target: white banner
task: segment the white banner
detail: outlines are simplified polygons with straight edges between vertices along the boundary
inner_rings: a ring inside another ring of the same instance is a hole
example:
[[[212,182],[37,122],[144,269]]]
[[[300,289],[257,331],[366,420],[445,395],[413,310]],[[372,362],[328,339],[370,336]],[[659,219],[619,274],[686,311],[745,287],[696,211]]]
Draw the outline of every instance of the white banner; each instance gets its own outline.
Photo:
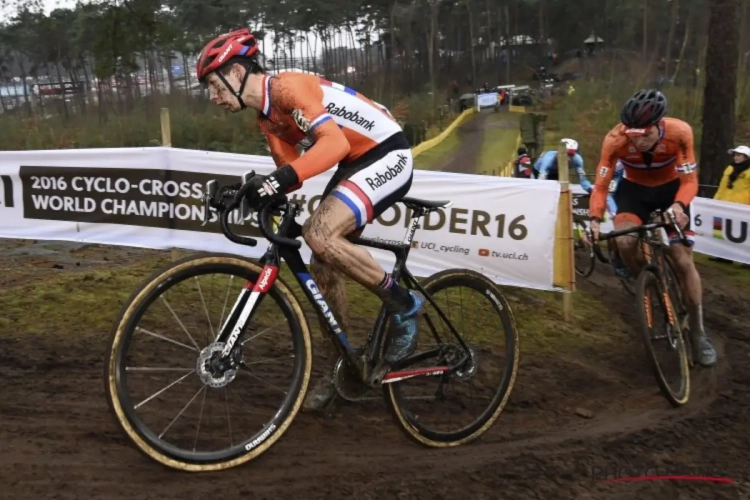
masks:
[[[692,228],[696,234],[695,250],[701,253],[734,261],[750,264],[750,206],[746,205],[704,198],[695,198],[691,205],[691,218]]]
[[[0,152],[0,237],[74,241],[161,249],[176,248],[234,253],[259,258],[267,246],[254,221],[243,221],[233,218],[233,229],[241,234],[261,239],[257,247],[244,247],[226,240],[215,219],[203,228],[201,198],[207,180],[216,179],[220,185],[237,182],[244,172],[270,173],[275,168],[270,157],[208,152],[170,148],[97,149],[11,152]],[[418,276],[426,276],[447,268],[468,268],[481,272],[500,284],[552,290],[553,250],[559,188],[556,182],[469,175],[417,170],[408,196],[433,200],[452,200],[451,208],[431,214],[416,233],[409,259],[409,269]],[[363,236],[401,242],[406,233],[408,221],[404,206],[397,203],[366,229]],[[332,169],[310,180],[290,197],[304,201],[305,210],[298,220],[301,224],[320,201],[320,195],[333,173]],[[376,260],[390,270],[395,260],[393,253],[369,248]],[[309,263],[310,250],[305,244],[300,253]]]
[[[497,91],[492,93],[487,93],[477,94],[477,104],[479,108],[493,106],[497,104],[498,100],[498,95]]]
[[[705,198],[696,197],[690,206],[691,218],[691,228],[696,232],[694,251],[703,254],[750,264],[750,206]],[[588,220],[588,199],[585,192],[580,185],[576,184],[570,186],[573,196],[573,214]],[[601,225],[601,232],[615,230],[611,220],[608,215]]]

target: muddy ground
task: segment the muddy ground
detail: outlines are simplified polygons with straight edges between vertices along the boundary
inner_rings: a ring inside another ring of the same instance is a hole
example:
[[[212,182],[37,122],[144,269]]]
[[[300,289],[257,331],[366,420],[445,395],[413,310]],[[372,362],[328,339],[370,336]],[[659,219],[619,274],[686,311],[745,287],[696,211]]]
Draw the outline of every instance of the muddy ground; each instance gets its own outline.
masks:
[[[257,498],[459,498],[632,499],[750,498],[746,477],[746,458],[750,443],[750,336],[746,312],[748,290],[722,277],[720,269],[701,267],[706,286],[706,323],[721,348],[721,364],[712,371],[695,368],[693,398],[685,408],[673,410],[658,392],[637,338],[612,352],[590,352],[583,347],[578,352],[544,356],[523,354],[518,379],[507,408],[493,427],[479,442],[455,450],[428,450],[408,442],[391,422],[381,402],[344,406],[332,418],[300,414],[288,432],[264,457],[232,471],[207,475],[190,475],[166,470],[140,455],[122,436],[107,411],[101,379],[105,332],[86,331],[84,318],[77,337],[24,336],[22,332],[0,332],[0,375],[4,381],[0,403],[0,488],[3,498],[140,498],[202,498],[219,494]],[[0,260],[2,290],[29,283],[43,284],[53,274],[122,264],[153,255],[143,250],[96,247],[75,250],[75,245],[56,243],[4,242]],[[632,302],[607,272],[598,272],[580,287],[601,296],[614,314],[633,320]],[[731,477],[735,484],[676,481],[607,484],[604,480],[654,473],[652,466],[660,473]]]

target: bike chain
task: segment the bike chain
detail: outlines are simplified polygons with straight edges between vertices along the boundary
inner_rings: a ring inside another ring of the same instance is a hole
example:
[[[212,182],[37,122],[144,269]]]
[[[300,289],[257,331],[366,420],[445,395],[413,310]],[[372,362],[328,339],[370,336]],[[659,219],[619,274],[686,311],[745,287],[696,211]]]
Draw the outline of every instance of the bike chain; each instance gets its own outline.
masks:
[[[335,365],[333,373],[333,379],[334,387],[340,397],[347,401],[356,403],[358,402],[382,400],[382,396],[367,396],[374,391],[374,388],[367,386],[359,380],[354,380],[350,383],[356,384],[358,389],[363,390],[358,396],[347,392],[344,386],[346,382],[344,378],[346,375],[344,357],[340,357]],[[435,398],[428,396],[402,396],[402,399],[409,400],[429,400]]]

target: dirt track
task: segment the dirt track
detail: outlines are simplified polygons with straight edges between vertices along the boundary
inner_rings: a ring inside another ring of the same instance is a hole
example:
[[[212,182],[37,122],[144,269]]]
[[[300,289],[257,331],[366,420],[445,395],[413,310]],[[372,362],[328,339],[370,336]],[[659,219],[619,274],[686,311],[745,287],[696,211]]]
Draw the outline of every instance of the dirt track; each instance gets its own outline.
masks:
[[[426,450],[407,441],[391,422],[380,402],[343,407],[333,419],[301,414],[287,433],[263,458],[237,469],[211,475],[187,475],[166,470],[137,453],[121,435],[108,414],[101,383],[104,332],[84,332],[77,341],[66,341],[57,336],[25,338],[21,332],[4,332],[0,337],[0,374],[4,382],[0,408],[0,482],[4,498],[196,498],[208,496],[220,488],[254,498],[447,498],[459,495],[464,498],[634,499],[750,498],[745,482],[745,457],[750,446],[748,328],[737,319],[744,313],[748,294],[708,269],[702,269],[706,284],[706,324],[721,338],[722,364],[712,372],[696,368],[694,394],[689,406],[673,411],[658,393],[637,340],[615,352],[579,352],[557,356],[523,355],[519,378],[507,408],[492,430],[479,443],[448,451]],[[41,283],[49,275],[55,262],[65,262],[64,254],[41,255],[37,244],[31,255],[5,252],[0,268],[17,267],[11,274]],[[603,484],[605,477],[640,475],[646,466],[658,466],[663,473],[729,476],[736,484],[665,482]],[[604,273],[583,288],[600,293],[611,304],[613,313],[631,317],[628,298]],[[88,259],[74,259],[85,267],[109,265],[101,252]],[[109,263],[126,256],[123,249],[108,254]],[[582,418],[575,413],[579,407],[593,412],[592,418]],[[12,278],[2,280],[4,288],[21,282]],[[129,259],[143,255],[140,251],[127,251]]]
[[[0,497],[12,499],[96,498],[178,499],[209,498],[222,494],[232,498],[352,498],[662,499],[750,499],[746,468],[747,452],[750,448],[750,330],[746,310],[750,291],[724,278],[714,268],[700,268],[705,284],[706,323],[720,347],[721,364],[712,371],[695,368],[692,401],[683,409],[673,410],[658,392],[637,336],[613,352],[590,352],[585,349],[548,356],[527,355],[521,343],[521,368],[508,406],[495,425],[479,442],[456,449],[439,451],[422,448],[405,440],[379,402],[345,406],[332,419],[300,414],[288,432],[263,458],[228,472],[205,475],[189,475],[166,470],[140,455],[123,437],[109,415],[100,381],[106,332],[87,330],[83,321],[79,337],[69,339],[54,335],[27,336],[22,332],[0,331],[0,376],[3,382],[0,412]],[[0,290],[33,282],[42,286],[49,275],[75,269],[109,266],[144,257],[147,251],[92,248],[85,257],[68,254],[73,246],[53,243],[3,242],[0,254]],[[603,298],[614,314],[633,320],[632,302],[608,273],[597,273],[590,282],[583,281],[580,287]],[[729,476],[735,484],[677,481],[605,483],[605,479],[657,474]]]

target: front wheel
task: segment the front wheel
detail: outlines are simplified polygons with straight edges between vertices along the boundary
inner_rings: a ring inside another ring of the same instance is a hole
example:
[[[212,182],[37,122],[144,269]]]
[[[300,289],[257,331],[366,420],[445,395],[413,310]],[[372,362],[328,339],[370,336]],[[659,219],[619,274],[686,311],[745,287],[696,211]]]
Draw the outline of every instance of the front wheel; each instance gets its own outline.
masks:
[[[683,334],[671,294],[662,284],[658,276],[650,269],[646,268],[641,271],[635,287],[641,331],[647,355],[662,393],[673,406],[681,406],[688,402],[690,390],[690,375],[688,363],[688,353]]]
[[[410,378],[383,386],[386,404],[396,423],[408,437],[420,444],[431,447],[451,447],[471,442],[486,432],[498,418],[505,406],[513,387],[519,363],[519,336],[510,306],[499,287],[483,275],[462,268],[438,272],[420,284],[432,298],[442,313],[428,300],[425,305],[425,312],[420,321],[420,334],[419,351],[438,352],[438,365],[459,366],[454,372],[441,375]],[[436,366],[434,357],[425,363],[424,372]],[[463,342],[457,339],[454,330]]]
[[[209,254],[180,260],[154,273],[131,297],[114,323],[106,355],[104,381],[106,396],[113,416],[130,441],[143,453],[167,467],[185,471],[215,471],[237,466],[260,456],[282,436],[300,409],[310,380],[312,355],[309,329],[300,305],[287,285],[277,278],[267,293],[257,296],[249,292],[262,270],[258,265],[238,257],[218,254]],[[228,329],[238,338],[231,352],[224,356],[224,344],[218,341],[219,332]],[[257,303],[243,330],[234,328],[249,303]]]

